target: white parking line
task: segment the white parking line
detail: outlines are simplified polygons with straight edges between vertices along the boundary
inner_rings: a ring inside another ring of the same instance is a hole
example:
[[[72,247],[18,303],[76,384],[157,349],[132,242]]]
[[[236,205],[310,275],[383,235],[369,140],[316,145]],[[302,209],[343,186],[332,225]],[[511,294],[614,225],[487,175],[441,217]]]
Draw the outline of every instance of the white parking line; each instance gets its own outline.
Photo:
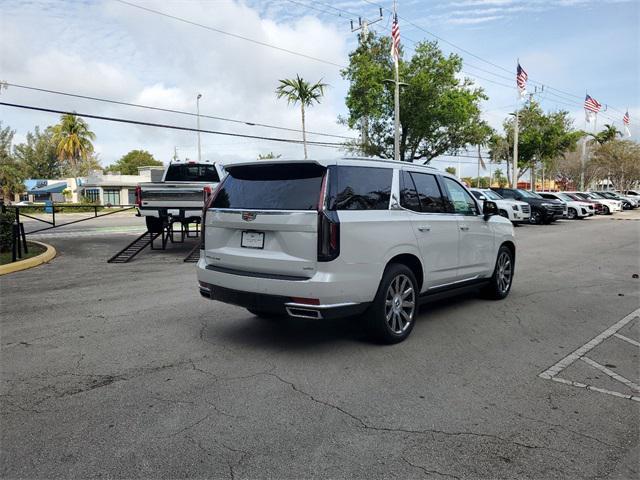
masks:
[[[567,356],[545,371],[539,374],[539,377],[546,379],[550,379],[555,376],[570,365],[608,338],[612,336],[635,318],[640,315],[640,308],[631,313],[578,349]]]
[[[638,347],[640,347],[640,342],[638,342],[632,339],[618,333],[615,333],[614,336],[629,343]]]
[[[601,371],[607,375],[625,385],[631,389],[636,391],[640,393],[640,386],[611,370],[605,366],[585,356],[581,358],[581,360],[597,369]]]
[[[538,375],[540,377],[576,387],[583,388],[590,390],[640,402],[640,396],[626,394],[558,377],[557,375],[576,361],[580,359],[589,365],[604,373],[613,379],[620,382],[635,391],[640,393],[640,386],[593,360],[585,356],[590,351],[607,339],[614,336],[635,345],[640,347],[639,343],[622,335],[617,333],[621,329],[632,321],[640,316],[640,308],[629,314],[609,328],[595,337],[590,341],[559,361],[551,367]]]

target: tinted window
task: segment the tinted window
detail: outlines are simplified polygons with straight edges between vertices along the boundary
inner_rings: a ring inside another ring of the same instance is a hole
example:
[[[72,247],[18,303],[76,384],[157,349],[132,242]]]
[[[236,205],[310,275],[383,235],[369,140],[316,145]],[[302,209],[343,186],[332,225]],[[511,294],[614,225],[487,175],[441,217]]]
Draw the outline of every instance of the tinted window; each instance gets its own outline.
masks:
[[[421,206],[422,212],[435,213],[440,213],[445,212],[445,207],[441,192],[434,175],[412,172],[410,174],[414,182]]]
[[[486,196],[482,193],[478,191],[472,190],[471,192],[476,198],[483,201]]]
[[[332,195],[331,209],[340,210],[388,210],[389,204],[393,171],[389,168],[379,168],[340,166],[337,169],[336,193]]]
[[[474,215],[478,213],[477,208],[472,196],[457,182],[445,176],[444,181],[449,194],[450,203],[454,212],[457,213],[467,215]]]
[[[165,176],[165,181],[205,182],[209,182],[211,183],[217,182],[221,181],[214,165],[210,164],[173,164],[169,166]]]
[[[229,174],[224,181],[222,187],[213,204],[214,208],[258,209],[271,210],[316,210],[323,177],[326,169],[316,164],[298,164],[286,163],[282,164],[253,165],[233,167],[228,165],[227,170]]]
[[[401,171],[400,200],[401,206],[413,211],[420,212],[421,208],[419,198],[413,180],[407,171]]]

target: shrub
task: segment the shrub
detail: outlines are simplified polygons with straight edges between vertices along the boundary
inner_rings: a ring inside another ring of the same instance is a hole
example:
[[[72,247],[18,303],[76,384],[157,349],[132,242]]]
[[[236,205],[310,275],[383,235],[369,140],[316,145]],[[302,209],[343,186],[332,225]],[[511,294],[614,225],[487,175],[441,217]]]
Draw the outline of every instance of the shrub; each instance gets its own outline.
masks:
[[[12,247],[12,226],[15,221],[15,214],[12,210],[8,210],[5,212],[0,212],[0,252],[7,252],[11,251]]]

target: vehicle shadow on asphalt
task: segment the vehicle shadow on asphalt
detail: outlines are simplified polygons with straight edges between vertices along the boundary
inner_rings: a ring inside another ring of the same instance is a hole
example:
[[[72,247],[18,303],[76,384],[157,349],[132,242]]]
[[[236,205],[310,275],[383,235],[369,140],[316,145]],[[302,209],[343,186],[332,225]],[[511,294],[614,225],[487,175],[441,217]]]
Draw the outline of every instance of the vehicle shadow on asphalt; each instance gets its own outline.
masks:
[[[210,326],[204,340],[214,343],[221,341],[226,344],[259,349],[272,349],[279,350],[285,347],[292,350],[310,350],[329,345],[333,346],[343,343],[356,343],[380,346],[367,332],[367,316],[319,320],[283,317],[268,319],[259,318],[249,314],[238,317],[232,322]],[[415,328],[419,329],[426,323],[446,320],[447,310],[454,312],[454,304],[456,308],[477,301],[479,297],[479,292],[472,291],[460,295],[425,303],[420,308]]]

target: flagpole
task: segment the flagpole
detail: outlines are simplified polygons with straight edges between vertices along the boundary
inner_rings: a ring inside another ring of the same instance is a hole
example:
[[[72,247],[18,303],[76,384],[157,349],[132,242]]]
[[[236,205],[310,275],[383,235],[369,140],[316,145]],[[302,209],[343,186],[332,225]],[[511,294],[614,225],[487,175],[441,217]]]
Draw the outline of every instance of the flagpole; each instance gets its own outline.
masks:
[[[580,179],[580,190],[583,191],[585,190],[585,174],[584,169],[585,171],[586,158],[587,128],[588,116],[588,112],[585,110],[584,130],[585,134],[582,144],[581,166]]]
[[[394,57],[394,72],[395,76],[394,89],[394,160],[400,161],[400,120],[399,91],[400,87],[399,82],[399,55],[397,51]],[[394,0],[393,8],[394,12],[394,19],[397,19],[397,1]],[[396,41],[392,37],[392,42]]]

